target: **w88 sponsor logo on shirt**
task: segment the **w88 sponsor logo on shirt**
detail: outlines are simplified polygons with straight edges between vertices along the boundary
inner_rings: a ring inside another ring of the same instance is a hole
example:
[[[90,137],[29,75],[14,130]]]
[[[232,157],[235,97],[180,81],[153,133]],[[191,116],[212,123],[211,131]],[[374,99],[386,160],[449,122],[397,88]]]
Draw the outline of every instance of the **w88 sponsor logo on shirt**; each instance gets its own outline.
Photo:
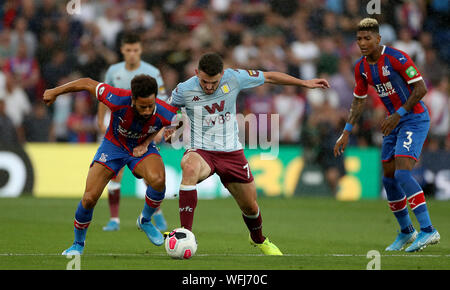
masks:
[[[227,112],[223,114],[214,114],[206,116],[203,120],[203,126],[213,126],[217,124],[221,125],[228,121],[230,121],[232,116],[230,112]]]

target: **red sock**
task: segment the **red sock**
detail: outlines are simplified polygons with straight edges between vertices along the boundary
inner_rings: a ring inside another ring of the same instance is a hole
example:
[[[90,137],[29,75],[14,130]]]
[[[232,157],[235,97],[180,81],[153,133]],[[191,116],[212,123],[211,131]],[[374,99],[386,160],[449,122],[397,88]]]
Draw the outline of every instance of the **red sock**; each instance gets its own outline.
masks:
[[[110,211],[111,218],[118,218],[119,216],[119,210],[120,192],[120,188],[118,189],[112,190],[108,190],[108,199]]]
[[[250,232],[251,237],[254,242],[259,244],[264,242],[265,238],[262,234],[262,219],[260,211],[258,211],[258,215],[255,217],[250,217],[243,214],[242,215],[245,223]]]
[[[194,212],[197,204],[197,193],[196,186],[189,186],[181,185],[179,193],[179,209],[181,226],[189,230],[192,230],[193,220],[194,216]]]

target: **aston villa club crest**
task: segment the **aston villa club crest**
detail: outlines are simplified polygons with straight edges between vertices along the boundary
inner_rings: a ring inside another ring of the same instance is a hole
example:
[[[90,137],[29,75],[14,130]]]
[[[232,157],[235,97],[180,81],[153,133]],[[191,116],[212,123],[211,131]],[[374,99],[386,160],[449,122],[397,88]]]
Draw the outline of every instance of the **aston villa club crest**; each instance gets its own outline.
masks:
[[[248,74],[252,77],[258,77],[259,75],[259,71],[255,70],[247,70]]]
[[[230,88],[229,88],[228,84],[225,84],[221,86],[221,89],[224,94],[226,94],[230,92]]]

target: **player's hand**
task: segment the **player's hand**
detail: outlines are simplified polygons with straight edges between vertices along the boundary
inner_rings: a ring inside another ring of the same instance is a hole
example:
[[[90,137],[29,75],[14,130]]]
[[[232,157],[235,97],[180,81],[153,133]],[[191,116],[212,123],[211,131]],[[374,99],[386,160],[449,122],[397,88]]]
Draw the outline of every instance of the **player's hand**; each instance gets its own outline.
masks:
[[[397,126],[401,118],[399,114],[395,113],[389,116],[384,120],[382,121],[381,126],[381,130],[383,135],[386,136],[390,134],[393,129]]]
[[[163,136],[166,143],[171,144],[172,140],[172,136],[173,136],[175,132],[183,126],[183,121],[179,121],[175,128],[173,127],[167,127],[164,129],[164,133]],[[177,136],[180,138],[182,134],[181,134]]]
[[[46,105],[49,106],[54,103],[58,95],[55,89],[46,89],[43,95],[43,100]]]
[[[148,144],[144,142],[144,143],[137,146],[133,149],[133,156],[136,157],[140,157],[145,154],[148,150]]]
[[[172,140],[171,141],[172,136],[174,133],[176,129],[174,128],[166,128],[165,127],[163,136],[166,143],[170,144]]]
[[[161,143],[161,142],[163,138],[164,130],[161,130],[154,136],[153,141],[156,145],[157,144]]]
[[[311,89],[318,88],[327,89],[325,88],[330,88],[330,86],[327,80],[323,79],[312,79],[310,80],[306,80],[304,86]]]
[[[349,141],[349,137],[350,133],[348,131],[344,131],[340,137],[338,139],[334,147],[334,156],[336,157],[341,155],[344,151]]]

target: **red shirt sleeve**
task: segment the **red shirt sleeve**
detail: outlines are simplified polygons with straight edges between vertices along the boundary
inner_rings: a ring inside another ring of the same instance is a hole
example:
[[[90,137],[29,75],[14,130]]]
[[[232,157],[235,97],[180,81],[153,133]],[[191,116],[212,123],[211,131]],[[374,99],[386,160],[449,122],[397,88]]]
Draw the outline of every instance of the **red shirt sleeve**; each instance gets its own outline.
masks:
[[[131,90],[127,90],[113,87],[105,83],[99,83],[96,88],[96,96],[98,100],[106,105],[112,111],[117,111],[125,106],[130,105],[131,101]]]
[[[356,85],[353,93],[355,97],[360,98],[366,98],[367,96],[368,86],[367,81],[363,76],[360,70],[360,62],[358,62],[355,66],[355,79]]]

